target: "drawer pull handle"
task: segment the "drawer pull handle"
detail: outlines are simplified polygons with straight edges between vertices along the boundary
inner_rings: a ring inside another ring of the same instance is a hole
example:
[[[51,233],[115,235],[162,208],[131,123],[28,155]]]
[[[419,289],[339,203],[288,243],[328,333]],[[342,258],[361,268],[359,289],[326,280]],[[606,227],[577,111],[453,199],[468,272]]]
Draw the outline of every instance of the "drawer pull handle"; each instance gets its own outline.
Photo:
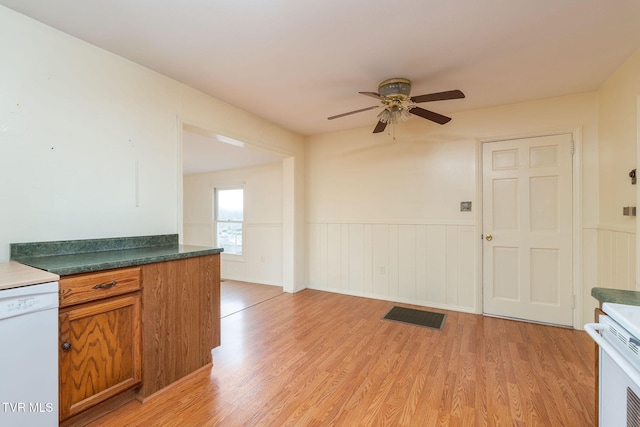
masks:
[[[93,288],[94,289],[108,289],[117,285],[117,281],[114,280],[114,281],[102,284],[95,285]]]

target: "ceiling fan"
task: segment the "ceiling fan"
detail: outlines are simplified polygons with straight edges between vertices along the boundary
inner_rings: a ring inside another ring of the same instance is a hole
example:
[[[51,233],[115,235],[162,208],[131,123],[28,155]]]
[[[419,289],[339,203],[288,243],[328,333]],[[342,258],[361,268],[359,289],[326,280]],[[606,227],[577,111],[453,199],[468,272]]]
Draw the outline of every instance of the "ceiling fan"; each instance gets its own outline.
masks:
[[[422,95],[410,97],[411,85],[411,81],[405,78],[392,78],[381,82],[378,86],[378,92],[358,92],[361,94],[373,97],[380,100],[384,109],[378,116],[378,122],[372,133],[378,133],[384,131],[388,124],[406,120],[410,117],[411,114],[427,119],[442,125],[450,121],[451,118],[417,106],[416,103],[464,98],[464,93],[459,90],[453,90]],[[329,117],[327,118],[330,120],[361,112],[378,108],[382,105],[377,105]]]

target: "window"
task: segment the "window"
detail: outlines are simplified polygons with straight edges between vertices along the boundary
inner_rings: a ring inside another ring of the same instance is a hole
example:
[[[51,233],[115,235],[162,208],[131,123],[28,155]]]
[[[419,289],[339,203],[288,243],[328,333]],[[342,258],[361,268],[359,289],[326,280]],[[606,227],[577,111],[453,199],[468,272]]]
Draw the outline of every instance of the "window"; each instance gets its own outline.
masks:
[[[223,248],[225,254],[242,255],[243,251],[242,245],[243,239],[243,189],[233,188],[235,189],[216,189],[214,198],[215,208],[214,210],[215,214],[216,246]]]

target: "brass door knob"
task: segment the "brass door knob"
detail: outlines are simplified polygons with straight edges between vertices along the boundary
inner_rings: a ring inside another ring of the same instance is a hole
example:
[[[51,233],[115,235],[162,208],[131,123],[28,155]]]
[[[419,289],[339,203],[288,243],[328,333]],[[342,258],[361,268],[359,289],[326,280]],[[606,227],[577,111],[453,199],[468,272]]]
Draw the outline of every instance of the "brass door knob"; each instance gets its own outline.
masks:
[[[485,237],[487,241],[491,241],[493,237],[492,236],[491,234],[487,234],[489,235],[485,235],[487,236]]]

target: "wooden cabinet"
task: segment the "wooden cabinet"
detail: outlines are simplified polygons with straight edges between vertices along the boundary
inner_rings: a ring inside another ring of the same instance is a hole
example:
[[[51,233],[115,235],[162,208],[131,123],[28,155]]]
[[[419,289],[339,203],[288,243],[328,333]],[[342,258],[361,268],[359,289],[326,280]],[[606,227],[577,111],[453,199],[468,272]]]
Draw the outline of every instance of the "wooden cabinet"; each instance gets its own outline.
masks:
[[[212,362],[211,350],[220,345],[220,254],[215,254],[144,265],[142,266],[143,288],[143,317],[144,333],[143,344],[144,348],[143,363],[144,367],[143,382],[139,392],[139,398],[145,398],[192,372]]]
[[[140,384],[142,379],[141,336],[141,298],[140,267],[62,277],[60,281],[59,346],[59,375],[60,421],[65,420]]]
[[[117,269],[62,277],[60,281],[60,308],[59,317],[60,415],[61,425],[82,425],[136,397],[141,400],[195,371],[212,363],[211,350],[220,345],[220,255],[213,254],[148,264],[138,267]]]

